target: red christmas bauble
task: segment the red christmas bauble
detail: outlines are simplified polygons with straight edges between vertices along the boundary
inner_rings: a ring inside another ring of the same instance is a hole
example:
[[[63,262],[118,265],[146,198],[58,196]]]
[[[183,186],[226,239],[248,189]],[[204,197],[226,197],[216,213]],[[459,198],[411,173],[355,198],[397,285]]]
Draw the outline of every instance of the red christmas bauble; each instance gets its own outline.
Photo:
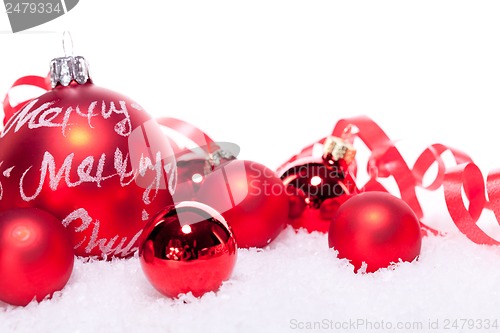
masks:
[[[191,201],[195,200],[197,191],[199,190],[201,182],[203,181],[205,173],[204,170],[206,163],[206,159],[200,158],[195,158],[188,160],[177,160],[177,183],[173,197],[176,203],[184,201]]]
[[[33,208],[18,208],[0,212],[0,300],[9,304],[23,306],[29,303],[34,299],[41,301],[46,297],[63,288],[69,279],[73,269],[74,259],[73,246],[68,233],[59,220],[47,212]]]
[[[339,206],[357,192],[355,183],[349,172],[346,163],[342,160],[334,161],[330,164],[324,163],[321,159],[310,158],[297,161],[287,166],[280,171],[280,176],[287,188],[290,198],[290,219],[289,223],[296,229],[303,228],[310,232],[314,231],[327,232],[332,218]]]
[[[173,195],[174,202],[188,201],[195,200],[201,185],[206,175],[212,172],[219,167],[219,166],[235,159],[239,149],[237,145],[225,142],[213,142],[203,147],[193,148],[181,150],[178,147],[175,156],[177,167],[177,179],[175,191]],[[169,138],[169,141],[175,143],[174,139]],[[189,124],[182,122],[187,126]]]
[[[362,267],[363,262],[367,264],[366,272],[374,272],[381,268],[387,267],[392,263],[396,263],[400,261],[414,261],[420,253],[421,245],[421,231],[419,221],[412,209],[402,200],[384,192],[367,192],[355,196],[345,202],[338,210],[331,223],[328,236],[329,246],[338,251],[339,258],[347,258],[357,270]]]
[[[281,180],[275,176],[273,171],[258,163],[240,160],[233,160],[220,166],[206,176],[197,195],[198,200],[214,208],[221,213],[231,227],[239,248],[264,247],[277,237],[285,227],[288,219],[289,201],[285,188]]]
[[[186,201],[164,209],[151,219],[146,226],[140,241],[139,253],[141,265],[146,276],[154,287],[163,294],[169,297],[175,297],[180,294],[191,292],[196,298],[207,292],[218,290],[221,284],[231,276],[237,257],[237,249],[236,242],[227,224],[222,216],[212,208],[200,203]]]
[[[76,254],[80,256],[127,257],[137,248],[137,240],[149,216],[172,202],[171,194],[175,186],[176,167],[172,151],[160,128],[140,106],[127,97],[96,86],[90,82],[83,84],[72,83],[68,86],[58,86],[39,97],[32,100],[9,119],[0,135],[0,210],[16,207],[37,207],[52,213],[70,230]]]

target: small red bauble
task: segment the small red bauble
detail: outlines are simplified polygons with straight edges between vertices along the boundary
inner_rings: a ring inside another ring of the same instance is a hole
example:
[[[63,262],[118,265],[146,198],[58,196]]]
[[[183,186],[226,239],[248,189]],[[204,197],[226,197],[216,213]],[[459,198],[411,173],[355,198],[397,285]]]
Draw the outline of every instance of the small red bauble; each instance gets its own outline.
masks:
[[[0,300],[9,304],[23,306],[28,304],[34,299],[41,301],[46,297],[63,288],[69,279],[73,270],[74,258],[73,246],[69,234],[58,219],[46,212],[35,208],[19,208],[4,211],[0,213]]]
[[[227,224],[222,216],[212,208],[200,203],[186,201],[164,209],[151,219],[145,228],[140,241],[139,253],[141,265],[146,276],[153,286],[163,294],[169,297],[175,297],[183,293],[191,292],[196,298],[207,292],[218,290],[223,281],[228,279],[231,275],[237,258],[237,249],[236,242]]]
[[[200,184],[203,180],[204,176],[204,168],[206,163],[206,159],[198,158],[187,160],[177,160],[177,184],[173,196],[174,202],[191,201],[195,200],[196,196],[196,192],[200,189]]]
[[[343,160],[331,161],[330,165],[319,159],[310,158],[305,161],[301,160],[286,166],[280,174],[290,196],[290,223],[295,229],[304,228],[310,232],[314,231],[327,232],[330,224],[331,219],[339,206],[348,199],[357,191],[355,183],[348,170],[347,164]]]
[[[0,135],[0,210],[16,207],[39,207],[56,216],[71,232],[76,254],[80,256],[115,257],[128,257],[137,249],[137,240],[149,216],[172,202],[171,194],[175,186],[176,169],[172,151],[159,126],[140,106],[128,97],[94,85],[90,80],[82,84],[73,81],[66,86],[60,85],[28,103],[8,119]]]
[[[197,195],[198,200],[218,210],[231,227],[239,248],[262,247],[267,245],[278,236],[285,227],[288,220],[289,199],[282,181],[268,168],[256,162],[238,160],[234,160],[221,165],[206,176]]]
[[[384,192],[366,192],[353,197],[340,206],[331,223],[328,236],[329,246],[338,251],[339,258],[347,258],[357,270],[362,267],[363,261],[367,266],[366,272],[373,272],[400,261],[414,261],[420,253],[421,245],[421,231],[419,221],[412,209],[402,200]]]

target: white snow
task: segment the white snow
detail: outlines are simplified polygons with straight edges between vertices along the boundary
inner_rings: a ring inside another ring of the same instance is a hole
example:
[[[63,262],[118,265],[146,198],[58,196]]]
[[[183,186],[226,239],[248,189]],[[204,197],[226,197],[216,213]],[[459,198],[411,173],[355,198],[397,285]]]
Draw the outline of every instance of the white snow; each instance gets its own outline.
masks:
[[[360,325],[356,328],[363,332],[371,322],[374,331],[380,325],[421,325],[403,332],[423,332],[428,330],[429,321],[438,321],[443,332],[446,320],[463,319],[486,320],[500,320],[499,310],[498,283],[500,279],[500,248],[473,244],[459,235],[424,237],[420,260],[412,263],[401,263],[394,269],[384,269],[372,274],[354,274],[352,267],[347,261],[338,259],[335,252],[328,248],[326,235],[317,233],[309,234],[288,229],[265,250],[239,250],[239,258],[232,278],[224,284],[217,293],[209,293],[198,299],[188,294],[174,300],[161,296],[148,282],[142,272],[138,258],[108,262],[76,262],[72,277],[64,290],[52,299],[22,307],[0,305],[0,332],[174,332],[284,332],[299,331],[299,325],[328,325],[326,331],[351,321]]]

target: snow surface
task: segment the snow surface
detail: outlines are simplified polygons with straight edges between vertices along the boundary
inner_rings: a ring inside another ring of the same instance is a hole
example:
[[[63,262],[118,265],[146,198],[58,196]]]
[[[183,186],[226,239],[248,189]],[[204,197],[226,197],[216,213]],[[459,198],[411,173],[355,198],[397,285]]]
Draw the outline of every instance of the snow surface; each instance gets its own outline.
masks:
[[[316,322],[333,324],[323,331],[335,331],[335,325],[361,320],[366,323],[350,331],[366,331],[367,325],[389,325],[422,325],[412,329],[394,330],[406,332],[428,332],[429,321],[438,321],[442,332],[446,320],[463,319],[500,319],[498,289],[500,278],[500,248],[476,245],[459,235],[442,237],[424,237],[420,260],[412,263],[400,263],[396,269],[384,269],[372,274],[354,274],[352,266],[345,260],[337,259],[335,251],[328,248],[326,234],[297,232],[288,227],[266,250],[239,250],[239,258],[232,278],[224,284],[217,293],[209,293],[198,299],[189,294],[174,300],[163,297],[148,282],[142,272],[137,258],[107,262],[76,262],[74,272],[66,288],[56,297],[38,304],[32,303],[25,308],[0,305],[0,332],[257,332],[288,332],[299,331],[298,326]]]

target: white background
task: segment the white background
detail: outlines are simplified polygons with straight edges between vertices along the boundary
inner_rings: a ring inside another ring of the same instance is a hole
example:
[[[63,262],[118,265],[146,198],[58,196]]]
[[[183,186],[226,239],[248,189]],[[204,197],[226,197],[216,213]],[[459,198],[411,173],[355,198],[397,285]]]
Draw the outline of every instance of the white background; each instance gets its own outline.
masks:
[[[50,59],[63,55],[61,43],[62,31],[69,30],[73,36],[75,55],[84,55],[90,63],[94,83],[118,91],[136,100],[152,115],[177,117],[195,124],[217,140],[235,142],[241,146],[241,158],[258,161],[274,169],[304,146],[330,133],[337,119],[361,115],[371,116],[393,139],[401,140],[410,158],[429,143],[438,142],[459,148],[470,154],[484,172],[500,167],[499,149],[500,135],[498,116],[500,106],[500,2],[494,1],[244,1],[164,1],[80,0],[79,4],[65,16],[23,33],[11,34],[6,13],[0,13],[0,96],[5,93],[15,79],[25,75],[46,75]],[[379,319],[395,311],[399,319],[412,320],[420,310],[428,319],[431,313],[469,315],[486,303],[491,310],[500,306],[489,297],[490,289],[480,277],[489,266],[488,260],[482,260],[479,270],[475,271],[476,258],[488,256],[484,247],[467,259],[463,267],[458,258],[451,260],[450,268],[441,274],[431,271],[437,267],[446,267],[447,257],[459,252],[462,245],[447,244],[443,250],[433,241],[434,252],[424,248],[424,267],[402,269],[397,277],[386,273],[376,286],[365,286],[364,292],[378,295],[382,299],[408,299],[407,290],[395,284],[395,294],[380,291],[390,279],[399,279],[418,285],[417,277],[437,276],[429,281],[430,288],[420,294],[415,288],[409,295],[416,298],[416,305],[391,303],[387,309],[379,307]],[[185,321],[172,326],[178,328],[191,325],[189,311],[205,311],[204,304],[220,305],[225,296],[238,297],[238,289],[227,288],[221,297],[175,312]],[[452,229],[443,203],[427,192],[422,200],[431,203],[431,225],[447,224]],[[360,292],[354,296],[365,302],[361,309],[354,303],[348,303],[341,313],[364,315],[378,304]],[[61,305],[48,303],[44,311],[52,315],[70,302],[70,298],[85,294],[74,281]],[[245,280],[254,273],[241,263],[234,282],[256,287]],[[477,275],[467,277],[472,285],[447,284],[452,277],[472,271]],[[449,286],[446,297],[455,297],[448,312],[438,312],[449,303],[439,303],[442,286]],[[225,328],[259,327],[259,312],[251,323],[237,320]],[[320,310],[330,303],[321,299],[325,289],[319,289],[316,304]],[[281,262],[292,242],[288,237],[277,257]],[[11,320],[21,322],[29,313],[12,313]],[[483,218],[482,223],[492,226],[497,224],[491,215]],[[296,277],[298,282],[311,279],[303,272]],[[350,297],[348,288],[333,297]],[[491,265],[498,265],[498,257],[491,253]],[[287,292],[278,290],[275,297],[286,297]],[[494,280],[498,274],[491,272],[487,276]],[[304,270],[319,267],[303,264]],[[344,275],[346,286],[352,276]],[[298,308],[283,316],[288,319]],[[247,261],[255,257],[244,253]],[[284,279],[294,277],[284,272]],[[44,317],[41,309],[35,316]],[[460,305],[468,305],[461,313]]]

